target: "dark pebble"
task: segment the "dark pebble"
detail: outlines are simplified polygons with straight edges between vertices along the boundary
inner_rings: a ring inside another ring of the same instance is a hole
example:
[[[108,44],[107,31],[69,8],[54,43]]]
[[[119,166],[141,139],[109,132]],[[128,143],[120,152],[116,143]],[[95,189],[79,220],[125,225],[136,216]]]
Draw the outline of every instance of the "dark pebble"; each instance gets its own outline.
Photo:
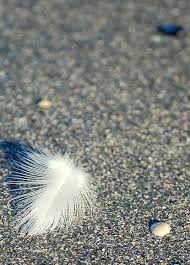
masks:
[[[173,36],[178,36],[179,32],[181,35],[181,32],[184,32],[184,28],[180,25],[170,24],[162,24],[164,25],[159,25],[157,28],[158,31],[166,35]]]

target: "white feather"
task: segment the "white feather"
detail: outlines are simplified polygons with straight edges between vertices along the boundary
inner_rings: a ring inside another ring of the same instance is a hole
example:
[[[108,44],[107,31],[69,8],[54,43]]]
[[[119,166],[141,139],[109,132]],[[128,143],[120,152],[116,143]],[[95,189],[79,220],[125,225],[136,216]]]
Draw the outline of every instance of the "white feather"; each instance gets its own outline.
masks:
[[[74,161],[70,159],[68,154],[65,154],[64,156],[51,152],[44,148],[32,149],[33,148],[28,148],[19,153],[18,158],[14,162],[13,175],[12,173],[10,184],[17,186],[16,193],[12,200],[17,210],[15,218],[16,227],[22,230],[22,232],[27,233],[30,235],[39,234],[51,231],[57,227],[67,227],[84,215],[87,208],[91,211],[94,205],[95,195],[90,176],[86,173],[82,167],[77,167],[74,163]]]

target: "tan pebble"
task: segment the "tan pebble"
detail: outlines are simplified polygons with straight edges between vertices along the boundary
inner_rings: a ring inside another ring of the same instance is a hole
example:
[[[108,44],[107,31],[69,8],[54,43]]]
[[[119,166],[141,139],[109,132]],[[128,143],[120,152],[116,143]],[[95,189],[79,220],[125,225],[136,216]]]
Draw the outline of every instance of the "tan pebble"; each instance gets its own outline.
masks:
[[[42,99],[44,100],[41,100],[38,104],[39,107],[43,109],[47,109],[51,107],[51,102],[48,100],[46,99]]]
[[[153,234],[157,236],[161,236],[160,237],[167,235],[170,231],[171,229],[170,225],[164,222],[156,222],[158,223],[154,223],[150,228],[150,229],[152,233]]]

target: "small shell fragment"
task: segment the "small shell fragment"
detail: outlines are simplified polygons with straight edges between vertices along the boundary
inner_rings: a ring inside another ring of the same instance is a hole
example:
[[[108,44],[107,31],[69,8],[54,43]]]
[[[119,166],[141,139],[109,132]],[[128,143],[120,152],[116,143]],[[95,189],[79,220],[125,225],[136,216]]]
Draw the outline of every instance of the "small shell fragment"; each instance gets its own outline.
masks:
[[[161,237],[166,235],[170,232],[171,228],[170,225],[164,222],[158,222],[154,223],[152,226],[151,224],[150,230],[152,233],[153,234],[156,236],[160,236]]]
[[[45,99],[42,100],[38,102],[38,106],[42,109],[47,109],[51,107],[51,102],[49,100]]]

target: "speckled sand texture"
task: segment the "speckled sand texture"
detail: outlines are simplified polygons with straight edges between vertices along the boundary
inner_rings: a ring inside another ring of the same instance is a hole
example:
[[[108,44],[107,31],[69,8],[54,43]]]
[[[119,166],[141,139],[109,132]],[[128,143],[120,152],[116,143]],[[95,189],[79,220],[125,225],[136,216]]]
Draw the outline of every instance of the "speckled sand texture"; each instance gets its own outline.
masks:
[[[190,260],[189,219],[190,135],[190,0],[164,0],[160,1],[150,0],[114,0],[55,0],[51,1],[41,0],[1,0],[0,5],[0,140],[22,141],[54,148],[58,151],[63,151],[67,148],[84,163],[88,170],[99,184],[97,189],[99,210],[92,219],[89,215],[83,220],[83,224],[74,227],[68,231],[56,231],[51,234],[32,238],[21,236],[13,229],[11,211],[8,207],[9,192],[6,186],[1,183],[0,209],[0,265],[59,265],[63,264],[130,265],[188,265]],[[180,39],[156,34],[155,27],[161,23],[180,23],[187,29],[187,35]],[[162,238],[152,235],[148,226],[153,220],[166,221],[172,228],[170,234]],[[7,162],[1,149],[0,161],[1,165],[0,174],[1,181],[8,173]],[[37,104],[43,99],[51,101],[51,107],[43,109]]]

